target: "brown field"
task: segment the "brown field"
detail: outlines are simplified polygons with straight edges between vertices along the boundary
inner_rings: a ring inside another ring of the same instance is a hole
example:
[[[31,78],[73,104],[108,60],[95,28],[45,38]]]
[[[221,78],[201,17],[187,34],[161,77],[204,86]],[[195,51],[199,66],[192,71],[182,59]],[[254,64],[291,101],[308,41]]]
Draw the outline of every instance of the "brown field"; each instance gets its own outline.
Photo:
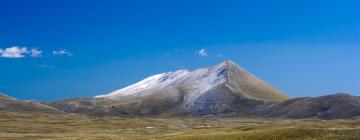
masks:
[[[167,118],[164,117],[160,118],[151,117],[143,118],[128,118],[106,117],[99,118],[77,115],[59,115],[36,113],[30,113],[0,112],[0,139],[71,139],[106,139],[127,140],[144,139],[185,140],[239,140],[243,139],[256,140],[284,140],[282,139],[302,140],[307,139],[312,140],[345,139],[343,140],[354,139],[360,139],[360,120],[337,120],[327,121],[315,119],[299,120],[273,119],[264,119],[258,118],[254,119],[242,118]]]

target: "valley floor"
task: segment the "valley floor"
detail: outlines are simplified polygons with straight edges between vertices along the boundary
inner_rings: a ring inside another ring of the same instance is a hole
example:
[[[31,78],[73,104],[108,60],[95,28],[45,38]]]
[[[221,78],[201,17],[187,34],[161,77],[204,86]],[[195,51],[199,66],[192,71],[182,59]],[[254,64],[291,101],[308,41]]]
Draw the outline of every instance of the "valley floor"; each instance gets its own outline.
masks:
[[[135,140],[139,139],[182,140],[248,140],[279,140],[288,139],[295,140],[314,139],[318,140],[339,139],[360,139],[360,120],[337,120],[327,121],[314,119],[302,120],[266,119],[225,118],[132,118],[124,118],[108,117],[100,118],[77,115],[63,115],[43,114],[30,113],[32,114],[9,112],[0,112],[0,139],[87,139],[94,139]]]

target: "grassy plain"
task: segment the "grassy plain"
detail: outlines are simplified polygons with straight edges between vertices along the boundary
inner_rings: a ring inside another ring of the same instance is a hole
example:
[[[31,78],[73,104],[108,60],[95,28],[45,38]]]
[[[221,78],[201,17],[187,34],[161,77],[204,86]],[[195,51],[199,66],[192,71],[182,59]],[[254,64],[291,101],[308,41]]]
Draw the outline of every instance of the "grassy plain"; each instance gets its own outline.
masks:
[[[301,120],[273,119],[264,119],[258,118],[254,119],[244,118],[179,118],[135,117],[131,118],[105,117],[100,118],[77,115],[60,115],[37,113],[0,112],[0,139],[62,139],[66,140],[85,139],[99,139],[130,140],[145,140],[149,139],[160,140],[245,140],[283,140],[287,139],[298,140],[314,139],[318,140],[339,139],[349,140],[354,139],[360,139],[360,120],[335,120],[329,121],[314,119]]]

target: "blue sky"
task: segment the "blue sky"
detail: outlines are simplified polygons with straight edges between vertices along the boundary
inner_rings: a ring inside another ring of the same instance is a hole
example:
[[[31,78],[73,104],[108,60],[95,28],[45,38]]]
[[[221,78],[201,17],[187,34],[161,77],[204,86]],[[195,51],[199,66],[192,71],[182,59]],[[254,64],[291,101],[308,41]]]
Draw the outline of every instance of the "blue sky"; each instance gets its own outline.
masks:
[[[105,1],[77,0],[50,1],[46,0],[1,0],[0,8],[0,91],[20,99],[33,99],[45,101],[76,97],[84,97],[107,93],[133,83],[146,77],[155,74],[184,68],[192,70],[201,67],[208,67],[229,59],[233,60],[252,73],[271,84],[292,97],[309,96],[317,96],[339,92],[344,92],[356,95],[360,94],[360,54],[360,33],[359,2],[355,0],[284,1],[286,0],[262,1],[258,0],[246,1],[176,0],[172,1],[162,0],[147,1],[135,0],[127,1],[109,0]],[[202,54],[198,52],[203,49]]]

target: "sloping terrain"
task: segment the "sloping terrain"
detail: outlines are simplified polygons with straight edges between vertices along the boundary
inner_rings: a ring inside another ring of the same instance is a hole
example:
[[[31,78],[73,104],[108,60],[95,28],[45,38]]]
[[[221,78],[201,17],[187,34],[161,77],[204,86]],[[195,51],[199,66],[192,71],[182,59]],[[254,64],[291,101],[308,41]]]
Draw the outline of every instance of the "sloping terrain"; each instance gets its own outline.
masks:
[[[348,94],[340,93],[336,94],[324,96],[311,98],[301,98],[291,99],[271,106],[265,109],[261,114],[262,116],[275,117],[300,118],[308,118],[315,117],[325,119],[345,119],[357,117],[360,117],[360,97],[356,96],[352,96]]]
[[[18,100],[16,99],[0,93],[0,111],[4,111],[23,112],[34,112],[53,113],[60,113],[63,111],[57,110],[57,109],[41,103],[34,101],[24,101]]]
[[[131,114],[122,109],[118,107],[119,102],[113,102],[115,101],[105,99],[87,98],[75,98],[73,99],[68,99],[52,102],[48,105],[68,113],[74,113],[88,115],[101,117],[106,116],[123,116]]]

